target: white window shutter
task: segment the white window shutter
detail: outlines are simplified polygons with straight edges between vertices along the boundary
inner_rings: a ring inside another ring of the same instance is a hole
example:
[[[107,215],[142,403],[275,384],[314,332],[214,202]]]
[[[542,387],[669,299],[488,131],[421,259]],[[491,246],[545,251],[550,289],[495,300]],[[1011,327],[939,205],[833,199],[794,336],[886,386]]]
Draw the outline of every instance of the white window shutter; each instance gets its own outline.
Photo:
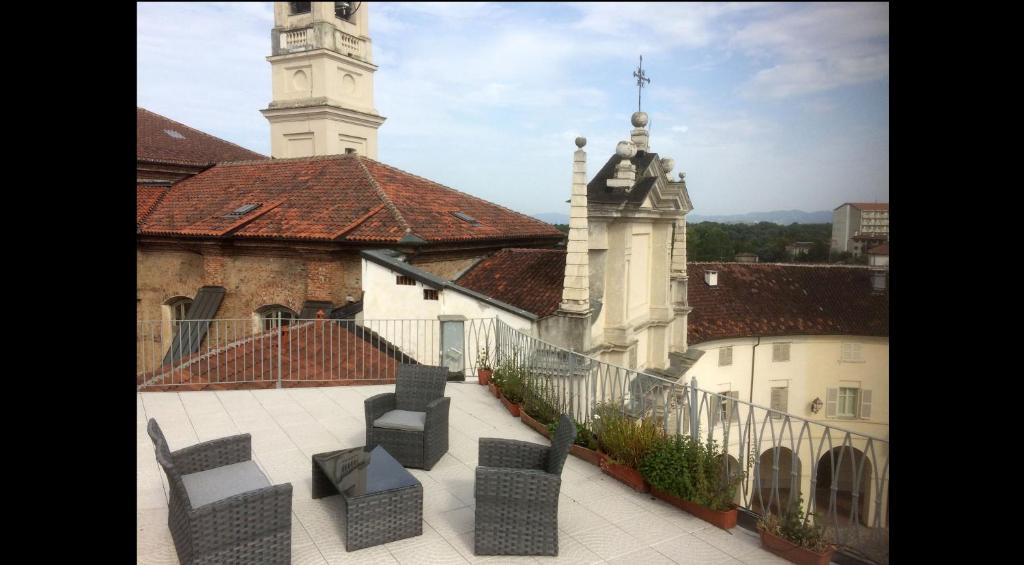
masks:
[[[827,388],[826,401],[826,417],[835,419],[837,411],[838,388]]]
[[[860,418],[865,419],[870,419],[871,415],[871,410],[872,394],[870,389],[862,389],[860,392]]]
[[[771,390],[771,402],[770,406],[773,411],[779,411],[777,412],[772,412],[771,417],[775,419],[780,419],[784,417],[780,412],[787,412],[788,408],[788,387],[773,387]]]
[[[851,360],[852,356],[852,343],[842,343],[842,349],[841,358],[843,361],[847,361]]]
[[[729,398],[726,401],[726,413],[729,424],[739,422],[738,406],[737,402],[734,400],[738,398],[739,391],[730,391],[725,394]]]
[[[710,427],[713,428],[717,425],[720,415],[722,398],[708,394],[708,406],[710,414]]]

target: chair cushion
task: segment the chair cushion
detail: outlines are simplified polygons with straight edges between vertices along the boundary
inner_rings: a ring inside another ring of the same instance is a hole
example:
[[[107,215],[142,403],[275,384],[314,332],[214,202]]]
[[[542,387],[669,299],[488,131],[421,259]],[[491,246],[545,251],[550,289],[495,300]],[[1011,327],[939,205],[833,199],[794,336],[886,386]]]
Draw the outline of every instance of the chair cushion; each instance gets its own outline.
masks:
[[[373,422],[373,426],[379,428],[424,432],[426,412],[417,412],[402,410],[392,410],[384,414]]]
[[[195,508],[239,494],[271,486],[270,482],[254,462],[250,460],[181,476],[183,483],[193,508]]]

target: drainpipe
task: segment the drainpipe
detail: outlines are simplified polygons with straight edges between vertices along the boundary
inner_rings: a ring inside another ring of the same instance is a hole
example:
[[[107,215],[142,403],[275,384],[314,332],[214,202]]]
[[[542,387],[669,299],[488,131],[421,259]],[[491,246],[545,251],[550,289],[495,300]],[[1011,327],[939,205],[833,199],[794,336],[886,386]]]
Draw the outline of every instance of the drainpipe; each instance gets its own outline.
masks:
[[[760,335],[757,338],[757,343],[753,346],[752,351],[752,358],[750,380],[750,385],[749,402],[753,405],[753,401],[754,377],[754,367],[756,356],[756,348],[760,343]]]

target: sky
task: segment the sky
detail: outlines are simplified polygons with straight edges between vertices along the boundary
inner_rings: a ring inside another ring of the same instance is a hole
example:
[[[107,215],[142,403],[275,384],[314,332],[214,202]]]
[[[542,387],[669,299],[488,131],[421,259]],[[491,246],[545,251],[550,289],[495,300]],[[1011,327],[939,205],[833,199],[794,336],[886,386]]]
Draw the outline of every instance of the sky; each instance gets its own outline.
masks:
[[[367,3],[375,72],[374,104],[386,121],[379,130],[379,161],[525,213],[568,213],[575,137],[587,137],[588,181],[613,154],[617,141],[630,139],[630,115],[638,109],[635,71],[641,55],[650,84],[643,89],[642,109],[650,114],[651,150],[675,160],[674,178],[683,170],[695,215],[730,214],[776,210],[830,210],[845,202],[889,201],[889,9],[887,4],[669,3]],[[259,112],[271,102],[270,31],[273,25],[272,3],[137,3],[137,105],[269,156],[269,125]]]

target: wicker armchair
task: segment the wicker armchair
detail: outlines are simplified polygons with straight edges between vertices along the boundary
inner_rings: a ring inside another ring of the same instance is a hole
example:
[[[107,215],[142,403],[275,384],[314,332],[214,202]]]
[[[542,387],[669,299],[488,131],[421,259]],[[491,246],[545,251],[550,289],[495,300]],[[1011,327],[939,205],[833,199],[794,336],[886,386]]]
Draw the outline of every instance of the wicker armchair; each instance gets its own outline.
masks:
[[[160,428],[154,419],[149,419],[148,432],[156,447],[156,458],[166,474],[169,486],[168,523],[179,560],[183,564],[245,563],[262,564],[288,564],[291,558],[291,515],[292,487],[290,483],[272,485],[251,459],[251,435],[243,434],[209,441],[171,452]]]
[[[479,445],[479,465],[476,469],[475,494],[475,555],[558,555],[558,526],[557,517],[562,468],[577,433],[576,427],[570,416],[562,414],[550,446],[514,440],[481,437]]]
[[[449,449],[448,429],[450,398],[443,396],[448,374],[448,368],[435,366],[402,364],[397,371],[395,392],[379,394],[365,400],[366,445],[369,449],[381,444],[398,462],[405,466],[430,470]]]

